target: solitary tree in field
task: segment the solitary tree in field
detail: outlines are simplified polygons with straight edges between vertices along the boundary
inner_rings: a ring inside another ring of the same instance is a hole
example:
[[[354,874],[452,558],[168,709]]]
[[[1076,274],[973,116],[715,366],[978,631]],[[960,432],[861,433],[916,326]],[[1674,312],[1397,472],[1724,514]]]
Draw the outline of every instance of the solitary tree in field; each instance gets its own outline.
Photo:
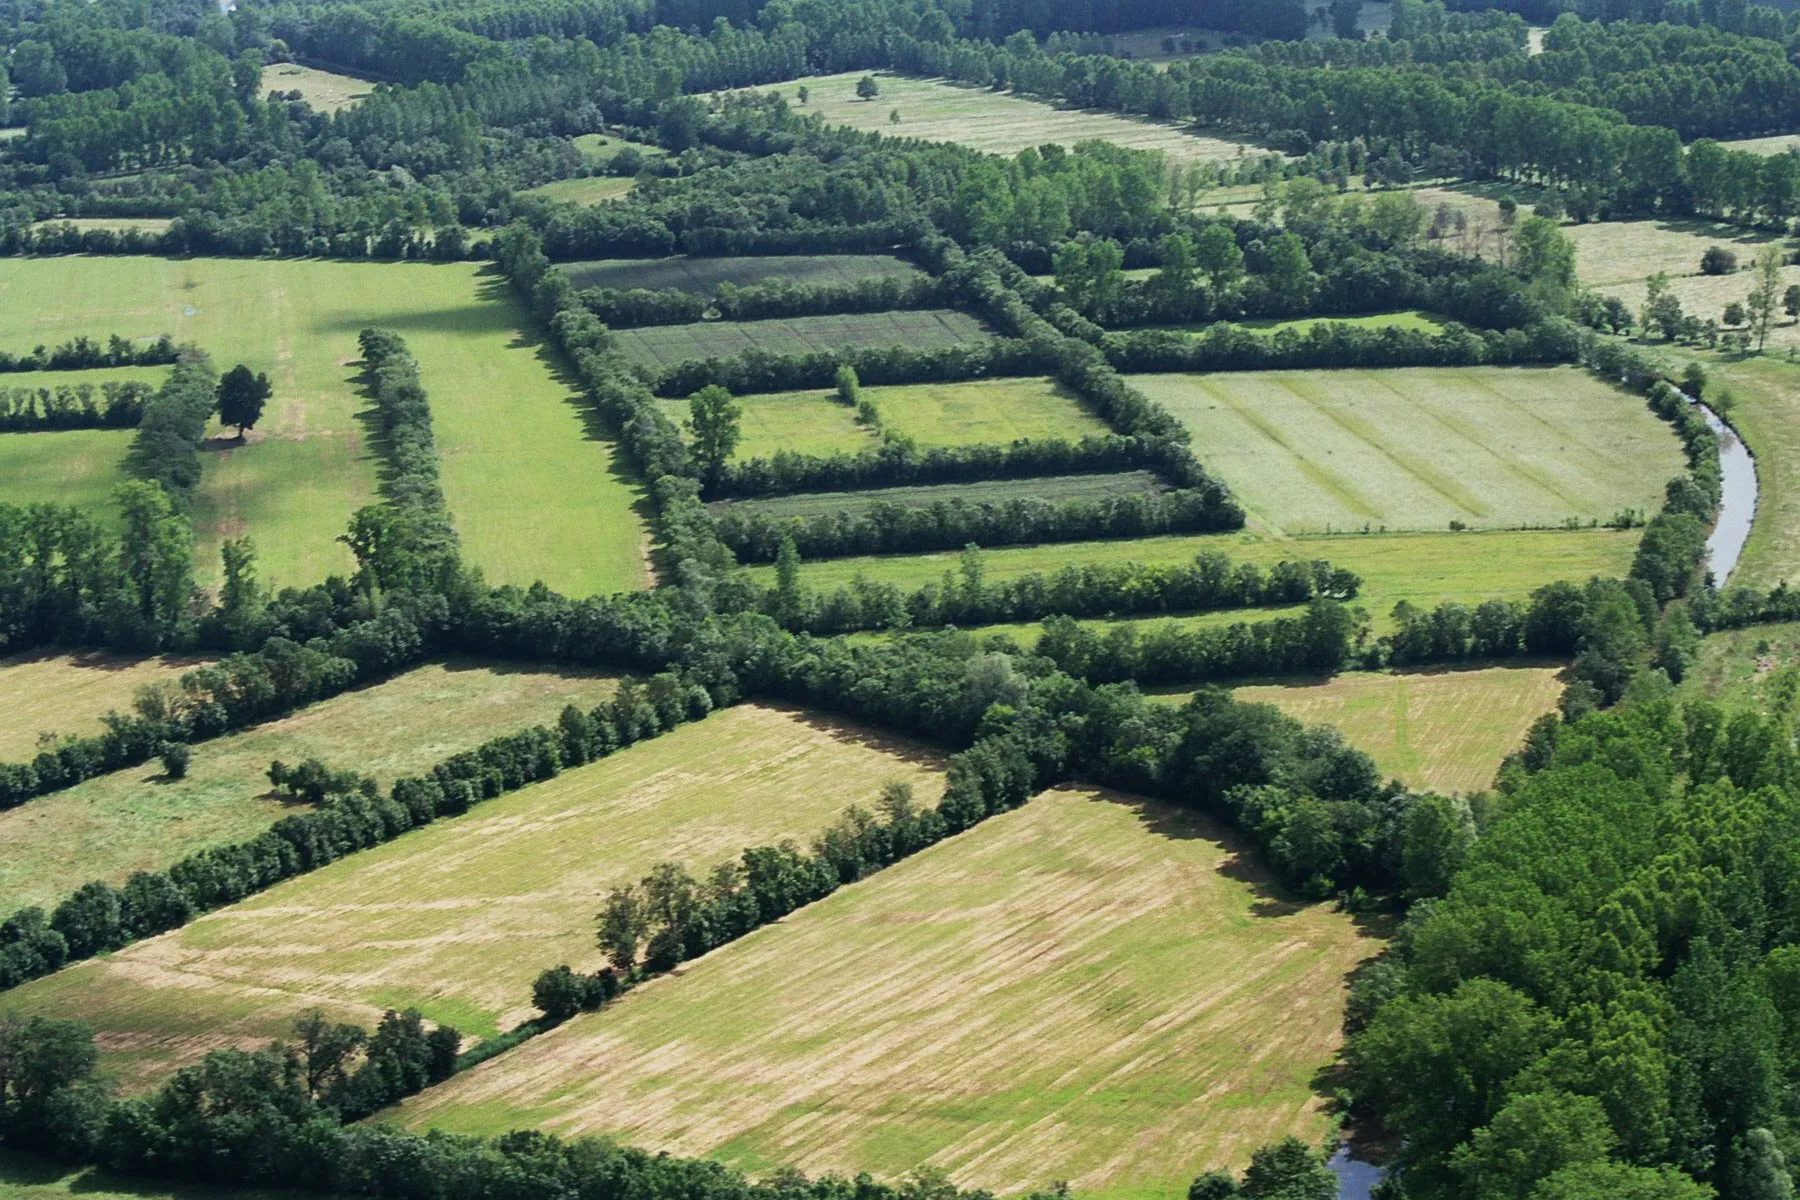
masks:
[[[866,74],[856,83],[856,93],[859,98],[866,101],[875,99],[880,93],[880,87],[878,82],[872,74]]]
[[[1722,319],[1724,325],[1733,327],[1744,324],[1746,320],[1746,312],[1745,307],[1742,303],[1732,302],[1727,304],[1723,312]]]
[[[810,89],[803,85],[798,88],[797,93],[798,102],[802,105],[806,105],[809,101],[810,95]]]
[[[1791,285],[1786,288],[1783,298],[1783,309],[1791,319],[1800,319],[1800,285]]]
[[[899,108],[895,108],[890,111],[889,124],[900,124],[902,119]]]
[[[845,404],[853,407],[857,405],[861,397],[859,376],[851,364],[843,364],[837,368],[835,376],[835,386],[839,399]]]
[[[1747,303],[1748,313],[1758,352],[1762,351],[1782,298],[1782,279],[1783,253],[1775,245],[1764,248],[1756,257],[1753,268],[1755,281]]]
[[[1647,282],[1646,299],[1638,319],[1644,336],[1648,336],[1652,330],[1659,330],[1665,338],[1673,339],[1679,331],[1683,317],[1680,300],[1670,291],[1667,273],[1657,272]]]
[[[272,392],[272,386],[266,374],[251,372],[248,367],[240,363],[222,376],[217,387],[216,399],[218,412],[223,422],[237,427],[239,440],[243,440],[247,430],[256,425]]]
[[[740,425],[742,409],[730,392],[718,385],[711,385],[694,394],[690,399],[689,427],[692,440],[690,452],[707,480],[715,480],[729,460],[741,437]]]
[[[1738,266],[1736,254],[1720,246],[1710,246],[1704,251],[1700,265],[1703,274],[1716,276],[1734,273]]]

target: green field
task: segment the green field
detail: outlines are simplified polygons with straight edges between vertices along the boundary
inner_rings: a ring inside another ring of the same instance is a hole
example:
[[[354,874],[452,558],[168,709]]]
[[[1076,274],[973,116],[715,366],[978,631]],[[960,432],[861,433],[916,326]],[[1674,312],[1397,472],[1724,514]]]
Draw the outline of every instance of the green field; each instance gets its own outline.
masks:
[[[299,91],[302,98],[317,112],[334,113],[349,107],[370,94],[374,85],[368,80],[293,63],[280,63],[265,67],[260,78],[266,93]]]
[[[594,672],[459,661],[418,668],[393,680],[340,695],[281,720],[195,745],[188,777],[172,782],[155,762],[97,777],[0,813],[0,915],[27,904],[52,906],[80,884],[97,878],[120,884],[135,870],[158,870],[203,847],[250,838],[295,808],[269,788],[265,772],[275,758],[294,764],[310,756],[384,780],[430,767],[450,755],[536,722],[552,722],[568,702],[593,706],[612,692],[613,678]]]
[[[1401,599],[1426,608],[1451,600],[1473,605],[1488,599],[1521,599],[1546,582],[1565,579],[1583,581],[1595,575],[1622,577],[1633,563],[1639,532],[1602,530],[1512,531],[1455,534],[1361,535],[1275,539],[1249,533],[1175,536],[1125,541],[1106,541],[992,549],[983,553],[986,580],[993,582],[1036,572],[1051,573],[1070,563],[1186,564],[1203,551],[1218,551],[1232,559],[1267,566],[1280,561],[1326,560],[1356,572],[1365,580],[1360,604],[1381,615]],[[935,582],[958,569],[960,553],[856,557],[803,563],[800,575],[805,586],[826,592],[847,584],[860,575],[872,581],[911,588]],[[753,578],[766,585],[773,584],[773,566],[749,568]]]
[[[1010,443],[1016,440],[1071,440],[1105,435],[1111,430],[1058,383],[1045,379],[1011,378],[947,383],[865,387],[861,394],[878,404],[882,428],[912,439],[922,447]],[[837,398],[835,391],[817,390],[742,396],[742,436],[734,460],[769,457],[781,450],[818,455],[855,453],[877,444],[873,430],[856,422],[854,409]],[[688,400],[665,399],[658,402],[671,419],[683,424],[688,416]]]
[[[970,503],[997,503],[1038,499],[1047,501],[1094,500],[1131,495],[1160,493],[1166,489],[1157,476],[1147,470],[1123,473],[1045,477],[781,496],[765,499],[721,502],[712,506],[715,512],[743,512],[783,519],[803,518],[840,512],[863,513],[882,503],[911,508],[927,507],[938,502],[960,499]]]
[[[528,584],[539,578],[576,595],[639,586],[645,581],[643,521],[634,510],[642,489],[623,477],[607,443],[583,437],[583,421],[555,358],[531,335],[529,319],[491,268],[470,264],[66,257],[0,262],[0,345],[54,344],[76,334],[153,336],[166,332],[211,351],[221,369],[241,360],[273,379],[276,392],[263,421],[245,446],[223,436],[211,444],[195,502],[201,568],[213,578],[220,541],[247,533],[257,541],[265,581],[304,586],[353,565],[337,540],[354,509],[373,500],[376,474],[359,414],[369,403],[358,387],[356,333],[371,323],[393,328],[408,339],[431,399],[447,497],[470,561],[485,568],[491,581]]]
[[[1744,708],[1767,715],[1780,715],[1792,726],[1800,697],[1800,623],[1778,623],[1722,632],[1704,638],[1699,654],[1677,689],[1678,700],[1712,699],[1733,713]]]
[[[1413,310],[1407,311],[1345,316],[1327,316],[1293,319],[1257,319],[1233,322],[1239,326],[1262,333],[1273,333],[1284,329],[1303,334],[1318,325],[1346,325],[1359,328],[1393,328],[1434,333],[1446,327],[1444,320],[1425,312]],[[1212,326],[1214,321],[1186,325],[1154,326],[1146,328],[1176,332],[1203,332]]]
[[[40,734],[87,736],[102,732],[101,717],[112,709],[128,709],[139,687],[167,681],[206,660],[188,657],[134,657],[102,653],[65,654],[40,652],[0,659],[0,694],[6,701],[0,708],[0,762],[22,761],[38,753]]]
[[[826,352],[846,348],[902,346],[915,349],[930,349],[979,341],[991,335],[977,318],[958,311],[940,309],[737,322],[719,321],[615,331],[615,344],[626,356],[646,366],[665,367],[699,359],[735,357],[753,349],[775,354]]]
[[[1193,432],[1195,456],[1232,489],[1256,527],[1293,534],[1354,530],[1443,530],[1451,520],[1486,529],[1556,526],[1569,519],[1605,521],[1625,509],[1652,510],[1660,504],[1665,483],[1683,468],[1678,442],[1666,426],[1647,411],[1641,399],[1610,388],[1575,368],[1454,368],[1436,369],[1251,372],[1208,375],[1134,376],[1136,387],[1171,411]]]
[[[1353,672],[1322,680],[1241,687],[1234,692],[1239,700],[1270,703],[1305,723],[1334,725],[1352,745],[1371,755],[1384,775],[1399,778],[1410,787],[1447,793],[1480,791],[1491,786],[1503,758],[1519,748],[1533,720],[1554,709],[1563,689],[1560,665],[1471,667],[1390,673]]]
[[[1330,1126],[1311,1081],[1339,1046],[1345,976],[1379,945],[1329,906],[1290,904],[1236,835],[1191,814],[1098,789],[1049,792],[653,982],[603,1012],[583,1016],[403,1105],[396,1117],[412,1125],[486,1133],[527,1125],[610,1134],[649,1150],[712,1155],[755,1172],[779,1167],[895,1176],[929,1165],[961,1185],[1013,1192],[1066,1179],[1079,1197],[1172,1200],[1184,1196],[1198,1164],[1242,1166],[1252,1148],[1292,1132],[1316,1143]]]
[[[530,189],[523,194],[543,196],[556,201],[588,205],[619,199],[629,195],[636,185],[636,178],[601,175],[558,180]]]
[[[135,1177],[119,1177],[98,1168],[86,1168],[6,1150],[0,1150],[0,1200],[65,1200],[73,1196],[85,1200],[297,1200],[302,1193],[226,1188],[197,1184],[176,1184]]]
[[[130,478],[122,468],[134,434],[129,430],[69,430],[0,434],[0,503],[18,505],[51,502],[79,507],[111,523],[115,518],[112,503],[113,489]]]
[[[744,705],[510,795],[296,879],[163,936],[0,995],[0,1013],[52,1013],[84,1019],[99,1029],[107,1067],[143,1083],[218,1046],[241,1045],[284,1033],[294,1014],[316,1004],[371,1027],[384,1007],[417,1005],[428,1017],[483,1036],[533,1015],[529,984],[541,970],[562,961],[594,969],[592,914],[605,891],[672,857],[700,872],[750,845],[809,838],[853,803],[870,805],[887,779],[908,779],[926,804],[941,792],[942,760],[936,752],[873,730],[784,708]]]
[[[800,114],[817,113],[828,123],[889,136],[959,143],[982,152],[1011,156],[1025,149],[1055,142],[1069,147],[1095,139],[1134,149],[1160,151],[1173,160],[1185,162],[1229,162],[1248,154],[1263,155],[1269,151],[1242,143],[1187,132],[1173,124],[1134,119],[1120,115],[1064,109],[981,88],[876,71],[880,94],[874,100],[859,100],[854,91],[864,71],[790,81],[775,88]],[[797,88],[809,88],[809,103],[799,106]],[[897,109],[902,121],[894,125],[889,115]]]
[[[808,256],[669,257],[665,258],[594,260],[561,264],[561,269],[578,288],[676,290],[712,294],[723,282],[742,287],[779,279],[812,285],[853,284],[868,278],[906,278],[922,274],[910,264],[894,256],[840,254]]]

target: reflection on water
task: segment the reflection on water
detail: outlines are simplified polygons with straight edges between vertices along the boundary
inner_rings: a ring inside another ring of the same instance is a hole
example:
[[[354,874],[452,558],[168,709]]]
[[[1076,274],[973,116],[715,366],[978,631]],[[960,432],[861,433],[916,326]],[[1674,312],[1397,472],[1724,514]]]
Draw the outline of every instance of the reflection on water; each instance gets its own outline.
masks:
[[[1341,1145],[1327,1163],[1339,1179],[1341,1200],[1369,1200],[1372,1188],[1381,1180],[1383,1173],[1382,1168],[1355,1158],[1348,1145]]]

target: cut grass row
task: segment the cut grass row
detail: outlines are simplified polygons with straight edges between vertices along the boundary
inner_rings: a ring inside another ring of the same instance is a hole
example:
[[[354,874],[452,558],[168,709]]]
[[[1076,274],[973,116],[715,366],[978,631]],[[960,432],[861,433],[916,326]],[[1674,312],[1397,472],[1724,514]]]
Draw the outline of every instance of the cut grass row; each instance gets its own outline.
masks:
[[[783,708],[741,706],[496,800],[300,877],[164,935],[0,994],[0,1013],[50,1013],[85,1020],[98,1031],[105,1069],[138,1088],[217,1047],[255,1044],[286,1033],[295,1015],[314,1006],[370,1027],[386,1007],[418,1006],[427,1017],[484,1037],[531,1015],[530,984],[540,971],[561,961],[596,968],[592,920],[601,896],[666,859],[679,860],[700,872],[749,846],[814,835],[852,803],[869,804],[888,779],[908,780],[926,805],[941,794],[943,761],[934,751],[868,729]]]
[[[737,357],[752,349],[775,355],[823,352],[852,347],[904,347],[921,351],[980,341],[991,335],[974,316],[954,310],[941,309],[823,316],[739,322],[721,321],[621,330],[613,334],[618,349],[634,361],[651,367],[667,367],[694,360]]]
[[[311,756],[384,780],[428,768],[452,754],[536,722],[552,722],[567,703],[591,707],[610,695],[616,683],[608,675],[471,661],[425,666],[383,683],[352,691],[260,727],[194,745],[188,777],[171,781],[156,762],[104,775],[0,813],[0,916],[27,904],[50,906],[92,878],[120,884],[134,871],[163,869],[200,848],[251,838],[296,808],[270,789],[265,772],[275,758],[293,764]],[[51,670],[39,681],[52,684],[66,672]],[[53,707],[53,696],[29,702]]]
[[[699,257],[680,256],[652,259],[621,259],[568,262],[560,268],[578,288],[674,290],[712,294],[724,282],[742,288],[779,279],[807,285],[846,285],[872,278],[905,278],[921,274],[913,265],[891,255],[826,255]]]
[[[1232,489],[1256,526],[1293,534],[1363,529],[1432,530],[1458,520],[1471,528],[1500,529],[1607,520],[1625,509],[1650,510],[1659,504],[1665,483],[1683,469],[1679,445],[1667,426],[1647,411],[1641,398],[1613,389],[1572,367],[1247,372],[1133,377],[1134,385],[1169,410],[1193,432],[1195,454]]]
[[[960,1185],[1013,1190],[1067,1180],[1078,1196],[1171,1200],[1184,1195],[1198,1164],[1243,1164],[1252,1148],[1291,1133],[1317,1142],[1330,1126],[1311,1081],[1338,1047],[1346,975],[1378,946],[1340,912],[1287,902],[1236,836],[1190,813],[1098,789],[1052,791],[646,985],[607,1010],[582,1016],[406,1103],[393,1117],[412,1126],[488,1134],[523,1126],[614,1135],[644,1149],[713,1156],[757,1173],[780,1166],[890,1176],[939,1167]]]
[[[240,361],[270,375],[276,390],[268,410],[246,445],[222,436],[210,443],[195,505],[201,570],[213,579],[223,539],[249,534],[257,543],[265,581],[303,586],[353,566],[346,548],[336,541],[355,509],[375,499],[376,471],[359,415],[369,404],[358,388],[356,333],[367,325],[387,326],[402,334],[419,360],[444,458],[442,482],[468,558],[497,583],[545,582],[575,595],[641,586],[645,580],[640,488],[623,477],[607,443],[586,437],[573,386],[561,377],[555,356],[521,331],[531,323],[493,269],[470,264],[66,257],[0,261],[0,345],[27,346],[101,332],[148,338],[165,332],[210,351],[221,369]],[[29,473],[32,498],[90,502],[116,484],[120,436],[84,434],[36,444],[0,438],[0,499],[18,496]]]
[[[143,686],[172,680],[204,659],[170,657],[133,657],[101,653],[66,654],[43,652],[0,658],[0,730],[0,762],[22,761],[36,754],[41,733],[84,737],[102,732],[101,717],[111,709],[128,710],[137,691]]]
[[[716,512],[738,512],[780,519],[801,519],[838,513],[862,514],[884,503],[910,508],[920,508],[951,500],[996,504],[1025,500],[1049,501],[1096,500],[1133,495],[1150,495],[1166,491],[1165,485],[1150,471],[1062,476],[793,495],[757,500],[720,502],[711,506]]]

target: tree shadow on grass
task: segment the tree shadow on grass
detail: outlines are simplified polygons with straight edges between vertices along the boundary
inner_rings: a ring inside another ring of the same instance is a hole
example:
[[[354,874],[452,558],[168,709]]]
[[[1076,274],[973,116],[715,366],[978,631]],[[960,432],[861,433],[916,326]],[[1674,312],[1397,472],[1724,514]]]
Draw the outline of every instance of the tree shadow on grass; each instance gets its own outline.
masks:
[[[828,734],[835,742],[873,750],[908,764],[940,771],[947,769],[949,751],[921,740],[888,733],[868,725],[791,704],[759,700],[757,706],[785,714],[804,726]]]

